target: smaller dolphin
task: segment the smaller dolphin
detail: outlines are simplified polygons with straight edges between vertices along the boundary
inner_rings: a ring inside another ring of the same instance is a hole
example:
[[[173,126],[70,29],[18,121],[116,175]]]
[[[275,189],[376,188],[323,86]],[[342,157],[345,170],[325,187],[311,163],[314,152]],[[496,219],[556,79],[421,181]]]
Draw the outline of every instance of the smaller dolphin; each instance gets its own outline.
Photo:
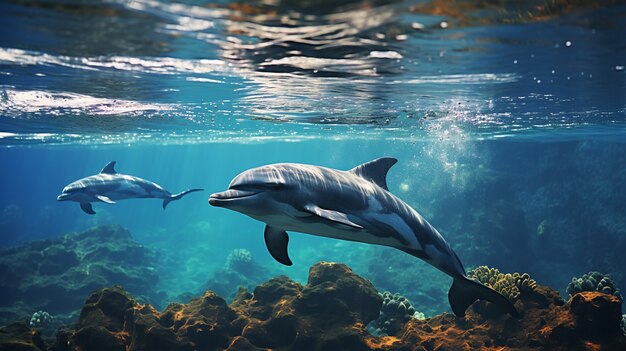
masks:
[[[121,200],[135,198],[154,198],[163,199],[163,210],[172,201],[180,199],[191,192],[201,191],[204,189],[190,189],[174,195],[157,184],[138,177],[117,173],[114,168],[116,162],[112,161],[105,166],[99,174],[86,177],[71,183],[64,188],[62,192],[57,198],[58,201],[72,201],[79,202],[82,210],[88,214],[95,214],[91,203],[97,201],[115,205],[115,200]]]

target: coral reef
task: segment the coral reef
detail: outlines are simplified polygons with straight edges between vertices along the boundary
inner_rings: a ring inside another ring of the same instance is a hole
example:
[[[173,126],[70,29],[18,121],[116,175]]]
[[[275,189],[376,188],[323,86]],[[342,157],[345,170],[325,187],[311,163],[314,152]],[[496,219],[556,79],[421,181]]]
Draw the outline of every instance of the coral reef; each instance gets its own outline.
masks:
[[[467,267],[485,264],[509,272],[527,272],[536,280],[552,286],[565,287],[573,276],[578,276],[591,269],[611,274],[613,280],[623,292],[626,288],[626,270],[614,267],[626,267],[626,218],[622,199],[626,198],[626,168],[622,166],[626,161],[625,146],[590,140],[578,142],[546,144],[528,143],[523,146],[505,143],[489,144],[473,144],[461,158],[455,158],[451,171],[429,158],[420,158],[421,165],[410,170],[420,172],[420,183],[430,185],[400,196],[420,211],[423,216],[441,232]],[[400,287],[386,285],[379,285],[387,290],[400,292],[421,308],[421,301]],[[460,178],[466,180],[454,183]]]
[[[236,322],[242,329],[242,337],[246,339],[253,345],[260,348],[304,350],[332,350],[347,348],[356,350],[364,348],[363,336],[367,334],[366,325],[377,317],[383,300],[371,283],[355,274],[346,265],[326,262],[321,262],[311,267],[307,284],[303,286],[283,276],[274,279],[256,288],[252,295],[242,290],[231,306],[239,316]]]
[[[216,270],[208,280],[202,287],[202,291],[209,290],[214,291],[220,295],[226,297],[230,300],[235,297],[239,287],[243,286],[244,288],[252,289],[258,284],[271,278],[270,272],[254,260],[249,250],[245,249],[235,249],[228,254],[224,267]]]
[[[371,280],[379,290],[396,292],[410,300],[413,306],[427,315],[434,315],[449,310],[449,305],[447,294],[450,287],[450,282],[448,277],[422,261],[408,254],[399,253],[395,248],[373,247],[368,248],[369,265],[363,276]]]
[[[239,272],[243,274],[248,274],[250,272],[255,270],[255,263],[249,250],[245,249],[235,249],[227,255],[226,267],[231,270]]]
[[[378,336],[383,335],[394,335],[401,330],[406,322],[412,318],[421,319],[425,319],[424,314],[416,311],[414,307],[410,304],[409,300],[397,293],[393,294],[387,291],[381,294],[383,302],[379,316],[376,320],[372,321],[368,327],[371,333]]]
[[[44,329],[49,327],[52,325],[54,318],[47,312],[39,310],[33,314],[30,320],[29,324],[31,328],[40,329]]]
[[[521,296],[516,305],[523,315],[520,319],[513,319],[508,316],[494,315],[489,312],[489,304],[482,302],[475,303],[463,320],[446,313],[423,321],[410,320],[399,337],[370,338],[369,344],[376,350],[536,350],[620,350],[626,348],[626,338],[622,336],[617,325],[621,307],[621,302],[613,296],[596,292],[579,294],[576,298],[565,304],[556,291],[543,287],[538,287],[530,293]]]
[[[212,350],[259,350],[267,348],[297,350],[364,350],[367,333],[365,325],[378,316],[382,300],[371,283],[354,274],[346,265],[322,262],[311,267],[308,282],[304,287],[282,275],[257,287],[252,294],[242,289],[231,306],[213,292],[208,291],[201,297],[184,304],[173,303],[160,313],[152,307],[137,302],[121,288],[106,288],[98,290],[88,298],[82,311],[78,323],[69,329],[59,331],[53,350],[191,350],[195,349]]]
[[[543,219],[537,227],[536,231],[536,235],[537,237],[542,239],[548,237],[552,231],[550,221]]]
[[[481,301],[474,304],[463,319],[447,313],[423,320],[411,318],[396,335],[375,336],[368,333],[365,325],[377,317],[383,301],[370,282],[356,275],[346,265],[322,262],[311,267],[307,284],[303,286],[282,275],[258,286],[252,294],[241,288],[236,299],[229,305],[213,292],[207,291],[204,295],[185,304],[173,303],[160,313],[150,305],[139,303],[121,288],[102,288],[93,293],[86,301],[77,323],[66,329],[60,329],[52,341],[42,339],[40,334],[31,332],[24,321],[0,329],[0,350],[64,351],[75,350],[107,351],[174,350],[225,350],[234,351],[267,350],[387,350],[410,351],[480,350],[625,350],[626,338],[620,330],[621,302],[617,297],[599,292],[584,292],[577,294],[566,303],[554,290],[539,286],[519,296],[516,305],[522,316],[518,319],[499,313],[487,302]]]
[[[620,293],[619,288],[618,290],[610,276],[597,272],[590,272],[580,277],[573,277],[571,283],[566,287],[566,291],[571,297],[577,293],[587,291],[597,291],[616,296],[623,302],[623,298]]]
[[[2,294],[0,301],[0,326],[19,319],[29,321],[34,311],[44,310],[58,318],[59,322],[71,320],[80,309],[86,296],[97,288],[118,284],[134,294],[155,297],[154,289],[158,281],[158,276],[152,267],[155,259],[149,251],[133,240],[129,232],[118,226],[99,226],[78,234],[68,234],[54,240],[33,241],[20,246],[0,251],[0,290]]]
[[[535,228],[545,221],[543,236],[533,235],[530,253],[516,254],[520,256],[528,255],[538,258],[524,267],[536,279],[554,286],[566,286],[572,277],[591,270],[611,273],[613,280],[622,290],[626,289],[626,270],[614,268],[626,266],[626,214],[623,209],[623,200],[626,196],[626,184],[622,181],[626,175],[626,169],[622,166],[626,160],[626,154],[623,146],[591,140],[557,144],[549,146],[529,143],[522,148],[501,144],[499,148],[493,148],[494,166],[500,171],[510,176],[509,183],[515,196],[515,202],[522,205],[529,228]]]
[[[521,294],[530,292],[536,288],[537,286],[536,282],[526,273],[521,274],[517,273],[511,273],[503,274],[498,269],[485,266],[479,266],[469,272],[467,276],[471,279],[475,280],[499,292],[513,302],[519,298]]]
[[[626,337],[626,314],[623,314],[622,317],[621,326],[622,332]]]

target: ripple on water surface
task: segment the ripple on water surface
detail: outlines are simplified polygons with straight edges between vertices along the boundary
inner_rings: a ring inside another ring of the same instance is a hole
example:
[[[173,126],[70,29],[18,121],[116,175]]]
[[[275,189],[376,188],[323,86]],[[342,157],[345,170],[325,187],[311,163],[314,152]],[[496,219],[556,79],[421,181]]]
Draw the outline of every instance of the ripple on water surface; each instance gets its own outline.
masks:
[[[30,2],[16,0],[0,5],[0,17],[12,33],[0,37],[0,143],[5,145],[46,142],[110,143],[144,141],[183,143],[222,140],[249,140],[322,137],[440,138],[461,135],[465,138],[614,136],[621,139],[626,113],[624,64],[625,6],[616,2],[517,1],[485,7],[480,3],[457,1],[292,2],[202,3],[195,1],[171,2],[144,0],[83,3],[58,1]]]

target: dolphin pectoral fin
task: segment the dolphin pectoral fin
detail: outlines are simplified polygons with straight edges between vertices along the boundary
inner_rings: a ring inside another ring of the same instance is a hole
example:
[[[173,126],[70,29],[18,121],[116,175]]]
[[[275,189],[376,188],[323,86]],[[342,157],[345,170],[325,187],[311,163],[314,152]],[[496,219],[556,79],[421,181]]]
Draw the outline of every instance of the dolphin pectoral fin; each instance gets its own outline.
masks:
[[[91,203],[85,202],[81,202],[80,205],[81,209],[86,213],[92,215],[93,215],[97,213],[93,210]]]
[[[312,214],[327,220],[337,223],[352,227],[358,229],[362,229],[364,227],[351,221],[346,214],[341,212],[330,210],[323,209],[318,206],[312,204],[308,204],[303,208],[308,212]]]
[[[389,190],[387,184],[386,180],[387,174],[390,168],[396,163],[397,163],[397,159],[389,157],[383,157],[360,165],[349,171],[353,173],[376,184],[385,190]]]
[[[115,202],[109,198],[103,195],[96,195],[95,197],[99,200],[106,203],[111,204],[115,204]]]
[[[285,265],[290,266],[292,265],[292,261],[290,259],[288,255],[288,243],[289,239],[288,235],[284,230],[271,227],[268,225],[266,225],[264,233],[264,237],[266,245],[271,256],[279,262]]]

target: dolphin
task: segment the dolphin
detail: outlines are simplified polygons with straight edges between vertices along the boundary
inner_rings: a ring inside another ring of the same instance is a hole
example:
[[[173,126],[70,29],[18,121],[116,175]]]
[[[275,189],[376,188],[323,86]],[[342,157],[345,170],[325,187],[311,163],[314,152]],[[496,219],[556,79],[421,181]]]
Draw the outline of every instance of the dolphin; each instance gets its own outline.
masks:
[[[389,169],[398,161],[394,158],[384,157],[362,164],[348,171],[344,171],[312,165],[289,163],[273,164],[247,170],[238,175],[231,181],[228,190],[210,195],[209,202],[212,206],[222,207],[239,212],[265,223],[264,238],[270,254],[279,262],[286,265],[293,265],[287,250],[289,238],[286,230],[345,240],[393,247],[423,260],[452,277],[453,281],[448,296],[452,310],[458,317],[463,317],[467,308],[476,300],[483,299],[493,303],[513,316],[518,316],[517,310],[509,300],[491,288],[469,279],[459,258],[439,232],[422,217],[419,213],[389,191],[386,180]]]
[[[135,198],[154,198],[163,199],[162,206],[164,210],[171,201],[178,200],[189,193],[204,190],[202,189],[190,189],[174,195],[156,183],[134,176],[117,173],[114,168],[116,162],[112,161],[105,166],[99,174],[86,177],[71,183],[64,188],[62,192],[57,198],[58,201],[72,201],[79,202],[82,210],[86,213],[92,215],[96,213],[92,207],[92,202],[102,202],[114,205],[116,200],[121,200]]]

